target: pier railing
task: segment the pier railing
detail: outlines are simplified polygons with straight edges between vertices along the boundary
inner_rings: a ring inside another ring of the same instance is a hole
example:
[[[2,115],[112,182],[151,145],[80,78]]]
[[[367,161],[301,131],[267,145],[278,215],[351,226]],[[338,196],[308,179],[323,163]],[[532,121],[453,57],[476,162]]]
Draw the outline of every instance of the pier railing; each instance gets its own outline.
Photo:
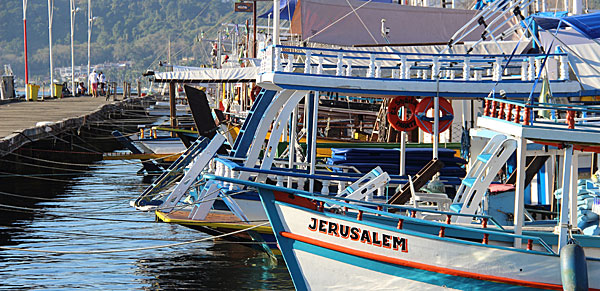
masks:
[[[482,81],[500,81],[505,79],[527,81],[534,81],[542,65],[545,54],[532,54],[514,55],[511,60],[509,55],[444,54],[411,53],[389,52],[377,52],[365,50],[346,50],[289,46],[279,45],[275,46],[271,45],[262,51],[260,73],[269,73],[273,72],[346,77],[378,78],[408,80],[435,80],[437,75],[443,80]],[[557,81],[564,81],[569,80],[569,62],[567,53],[548,54],[547,74],[550,80]]]

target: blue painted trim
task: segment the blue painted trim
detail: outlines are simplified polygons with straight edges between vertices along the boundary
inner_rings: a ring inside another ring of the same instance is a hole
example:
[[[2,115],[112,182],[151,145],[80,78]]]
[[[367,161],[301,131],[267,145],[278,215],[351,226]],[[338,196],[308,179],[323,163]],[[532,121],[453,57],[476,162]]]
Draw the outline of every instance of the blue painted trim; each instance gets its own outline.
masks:
[[[291,72],[287,72],[276,71],[272,72],[280,75],[303,76],[307,76],[323,78],[338,78],[356,80],[374,80],[394,82],[414,82],[416,81],[424,83],[436,83],[436,80],[426,79],[402,79],[380,78],[370,77],[348,76],[325,75],[321,74],[310,74]],[[467,83],[494,84],[498,81],[485,80],[477,81],[466,81],[459,79],[440,79],[440,83],[459,83],[457,84]],[[505,83],[515,83],[532,84],[535,82],[531,81],[513,80],[507,79],[500,82]],[[569,81],[555,80],[551,80],[550,83],[555,84],[566,83]],[[488,91],[486,96],[490,95]],[[529,96],[529,93],[524,94]]]
[[[266,48],[272,47],[271,48],[275,47],[283,49],[312,50],[310,51],[321,51],[349,53],[362,54],[385,55],[398,55],[431,56],[436,56],[465,57],[463,56],[476,57],[489,58],[489,62],[494,61],[495,57],[507,58],[508,56],[504,54],[500,55],[501,54],[492,55],[494,54],[437,54],[415,53],[386,52],[374,52],[358,50],[337,49],[319,48],[313,48],[279,45],[271,45]],[[531,56],[536,57],[545,57],[547,54],[520,54],[519,57],[527,58]],[[557,53],[555,54],[549,54],[549,56],[567,56],[567,53]],[[318,54],[312,54],[316,56]]]
[[[280,232],[286,230],[275,208],[275,203],[273,191],[264,188],[259,195],[268,218],[274,231],[275,237],[287,266],[296,290],[309,290],[303,277],[301,269],[299,267],[299,263],[293,254],[294,245],[292,244],[296,241],[280,236]]]
[[[339,252],[300,241],[294,241],[293,248],[340,262],[381,273],[414,281],[421,282],[437,286],[462,290],[476,290],[480,289],[491,290],[521,290],[526,287],[487,281],[479,280],[445,274],[413,268],[372,260]],[[530,290],[543,290],[541,289],[527,289]]]
[[[239,134],[234,143],[231,153],[233,157],[245,157],[250,146],[255,137],[255,133],[260,123],[265,112],[271,103],[277,92],[273,90],[267,90],[263,89],[253,104],[249,113],[243,124]]]
[[[249,181],[217,176],[210,174],[208,174],[203,177],[209,180],[219,180],[256,188],[261,189],[265,189],[273,191],[279,191],[301,196],[307,198],[325,202],[362,210],[367,212],[371,212],[390,216],[396,219],[401,218],[407,220],[412,220],[424,223],[434,223],[394,214],[386,212],[376,211],[372,209],[342,202],[336,201],[339,200],[356,203],[363,205],[369,205],[374,208],[377,206],[382,206],[385,208],[392,208],[405,211],[408,210],[422,211],[422,209],[398,205],[394,205],[372,202],[354,200],[342,197],[328,196],[312,193],[302,190],[291,189],[272,185],[253,182]],[[431,210],[427,210],[428,213],[445,214],[456,216],[461,216],[479,218],[488,218],[490,222],[502,230],[504,229],[495,221],[493,217],[485,215],[467,214]]]
[[[436,91],[429,92],[417,91],[391,90],[368,90],[362,89],[340,88],[324,87],[304,86],[276,83],[276,85],[284,89],[297,90],[319,91],[324,92],[353,93],[380,95],[399,95],[421,97],[433,97],[438,96]],[[474,93],[466,92],[458,92],[454,93],[450,92],[439,92],[439,97],[456,98],[483,98],[489,95],[489,92]],[[595,92],[593,93],[579,91],[581,92],[563,93],[553,92],[553,97],[570,97],[591,96],[595,96]],[[510,98],[525,98],[527,94],[518,93],[514,94],[506,94]],[[599,94],[600,96],[600,89]]]
[[[542,252],[518,249],[501,246],[479,243],[448,237],[440,237],[436,235],[429,234],[418,231],[414,231],[405,229],[398,229],[385,224],[375,223],[368,220],[376,220],[381,219],[377,216],[369,215],[368,219],[364,213],[363,215],[363,220],[357,220],[344,215],[335,214],[327,212],[320,212],[304,208],[291,204],[278,201],[273,202],[278,205],[282,205],[304,211],[316,215],[321,215],[346,221],[383,229],[392,232],[412,235],[424,238],[460,244],[487,248],[491,248],[517,252],[541,255],[553,256],[557,256],[559,255]],[[446,227],[446,229],[452,228],[462,232],[476,232],[473,230],[480,230],[464,227],[452,227],[453,225],[438,223],[441,225]],[[404,220],[424,224],[428,224],[427,221],[421,220],[418,222],[414,221],[418,219],[410,220],[406,219]],[[497,234],[501,234],[499,231]],[[259,189],[259,194],[261,193]]]

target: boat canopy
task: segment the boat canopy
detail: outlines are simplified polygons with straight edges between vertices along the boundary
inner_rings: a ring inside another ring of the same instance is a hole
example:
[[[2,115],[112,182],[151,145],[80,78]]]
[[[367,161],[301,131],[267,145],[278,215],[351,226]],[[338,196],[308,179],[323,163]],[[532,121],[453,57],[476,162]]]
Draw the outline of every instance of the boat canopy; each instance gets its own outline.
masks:
[[[168,82],[191,83],[228,83],[251,82],[255,82],[258,74],[258,67],[246,67],[242,68],[225,68],[221,69],[209,68],[199,68],[196,70],[181,70],[170,72],[161,72],[155,73],[154,78],[155,82],[163,83]]]
[[[410,45],[436,44],[447,44],[452,37],[454,33],[476,16],[479,11],[475,10],[452,9],[432,7],[422,7],[385,3],[354,0],[300,0],[291,24],[291,33],[300,34],[303,41],[316,43],[346,46],[361,45],[383,45],[387,44]],[[483,26],[479,26],[465,37],[461,41],[476,41],[480,39],[484,30]],[[385,26],[391,29],[386,39],[380,33],[383,19],[385,19]],[[509,20],[497,31],[503,31],[515,25],[515,21]],[[497,16],[502,17],[498,24],[511,17],[510,15],[490,16],[490,20]],[[504,40],[517,40],[514,35]]]
[[[595,39],[600,38],[600,11],[595,13],[562,17],[551,17],[535,16],[533,17],[537,25],[546,30],[553,29],[571,27],[580,33],[584,36],[590,39]]]
[[[280,19],[291,21],[293,17],[296,6],[298,0],[280,0],[280,8],[279,6],[280,14]],[[257,17],[262,18],[272,18],[273,16],[273,8],[271,7],[268,11]]]

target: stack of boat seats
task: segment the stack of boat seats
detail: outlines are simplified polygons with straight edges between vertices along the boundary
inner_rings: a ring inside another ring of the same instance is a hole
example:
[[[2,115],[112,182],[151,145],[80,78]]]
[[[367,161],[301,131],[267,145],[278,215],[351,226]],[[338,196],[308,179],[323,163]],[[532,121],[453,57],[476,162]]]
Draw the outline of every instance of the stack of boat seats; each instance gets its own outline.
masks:
[[[330,165],[338,165],[353,166],[361,172],[365,173],[378,166],[388,173],[393,175],[399,173],[400,153],[399,149],[367,148],[332,148],[332,156],[326,161]],[[456,151],[449,149],[441,148],[439,151],[439,159],[445,164],[440,173],[441,176],[462,178],[467,174],[464,168],[465,160],[455,156]],[[410,175],[414,175],[426,165],[432,158],[433,153],[431,148],[406,148],[406,174]]]
[[[577,227],[582,230],[584,234],[591,235],[600,235],[599,216],[599,208],[597,204],[600,199],[600,185],[588,179],[578,179],[577,196],[577,205],[578,223]],[[554,194],[560,206],[560,200],[562,197],[562,187],[561,189],[556,190]]]

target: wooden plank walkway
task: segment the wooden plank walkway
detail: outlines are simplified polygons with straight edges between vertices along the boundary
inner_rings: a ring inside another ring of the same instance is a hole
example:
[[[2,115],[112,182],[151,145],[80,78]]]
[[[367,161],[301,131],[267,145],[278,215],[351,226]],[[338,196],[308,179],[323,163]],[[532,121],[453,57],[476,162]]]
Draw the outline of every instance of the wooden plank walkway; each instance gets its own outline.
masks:
[[[54,99],[39,102],[17,102],[0,105],[0,138],[6,137],[16,132],[22,131],[29,128],[36,127],[37,122],[57,122],[67,118],[78,117],[89,113],[99,108],[100,106],[112,103],[109,101],[105,101],[104,97],[100,98],[82,97],[76,97],[72,98]]]
[[[11,152],[25,144],[52,136],[60,133],[66,130],[76,128],[83,125],[88,121],[103,120],[107,113],[119,110],[123,104],[132,101],[106,101],[104,97],[95,98],[87,97],[72,97],[60,99],[52,99],[41,102],[17,102],[2,104],[0,106],[0,157],[7,152]],[[36,126],[39,122],[46,122],[45,126]]]

